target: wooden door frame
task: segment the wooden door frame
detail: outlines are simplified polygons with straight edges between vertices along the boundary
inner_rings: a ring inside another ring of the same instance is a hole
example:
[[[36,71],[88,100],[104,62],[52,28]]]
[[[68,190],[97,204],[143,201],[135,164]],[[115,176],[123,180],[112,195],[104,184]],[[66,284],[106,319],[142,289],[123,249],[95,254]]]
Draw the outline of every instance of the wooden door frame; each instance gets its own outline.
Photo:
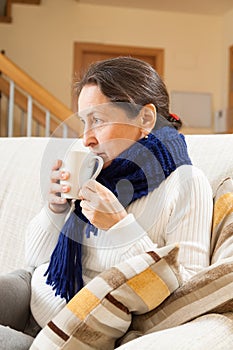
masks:
[[[12,0],[7,0],[6,3],[6,10],[5,15],[1,16],[0,17],[0,22],[4,22],[8,23],[12,22],[11,13]]]
[[[233,94],[233,55],[233,45],[229,47],[229,77],[228,96],[228,104],[227,123],[227,132],[233,133],[233,106],[231,106],[232,102],[231,101],[231,94]]]
[[[163,78],[164,72],[164,49],[158,48],[135,47],[129,46],[110,45],[93,43],[83,42],[74,42],[74,61],[73,65],[74,73],[80,73],[82,70],[82,58],[84,53],[87,52],[89,53],[94,52],[112,54],[110,53],[116,54],[121,53],[121,55],[130,56],[138,55],[147,56],[151,57],[154,61],[154,67],[160,76]]]
[[[41,2],[41,0],[12,0],[12,3],[25,4],[39,5]]]

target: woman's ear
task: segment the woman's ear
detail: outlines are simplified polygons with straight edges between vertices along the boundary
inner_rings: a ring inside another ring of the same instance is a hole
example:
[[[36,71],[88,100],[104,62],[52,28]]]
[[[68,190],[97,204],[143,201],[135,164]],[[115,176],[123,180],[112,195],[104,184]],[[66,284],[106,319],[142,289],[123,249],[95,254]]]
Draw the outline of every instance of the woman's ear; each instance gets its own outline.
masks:
[[[155,104],[148,104],[144,106],[143,107],[140,112],[140,113],[142,132],[145,136],[149,134],[153,128],[156,122],[157,115],[156,108],[154,105]]]

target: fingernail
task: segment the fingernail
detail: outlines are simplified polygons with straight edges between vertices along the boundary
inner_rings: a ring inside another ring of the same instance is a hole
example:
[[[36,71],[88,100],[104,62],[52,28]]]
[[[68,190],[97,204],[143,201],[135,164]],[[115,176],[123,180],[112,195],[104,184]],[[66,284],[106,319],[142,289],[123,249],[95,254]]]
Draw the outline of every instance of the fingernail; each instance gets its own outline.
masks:
[[[69,188],[67,185],[63,185],[62,188],[62,192],[68,192]]]
[[[61,172],[61,177],[62,179],[66,179],[67,177],[66,172],[62,171],[64,172]]]

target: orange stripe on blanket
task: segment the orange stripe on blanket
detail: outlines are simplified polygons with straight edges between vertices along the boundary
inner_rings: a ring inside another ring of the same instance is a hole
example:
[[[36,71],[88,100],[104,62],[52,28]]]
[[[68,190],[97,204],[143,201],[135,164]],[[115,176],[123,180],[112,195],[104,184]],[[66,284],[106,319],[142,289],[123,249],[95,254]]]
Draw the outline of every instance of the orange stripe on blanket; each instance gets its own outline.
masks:
[[[222,219],[228,215],[233,212],[233,193],[227,193],[219,197],[214,206],[214,210],[213,227],[214,229],[222,220]]]
[[[100,300],[92,293],[86,288],[84,287],[74,296],[66,306],[73,314],[81,320],[84,320],[89,313],[100,303]]]
[[[127,285],[131,287],[134,292],[143,300],[150,310],[154,308],[160,304],[166,297],[170,295],[170,292],[167,286],[163,281],[152,269],[149,268],[144,271],[127,282]]]

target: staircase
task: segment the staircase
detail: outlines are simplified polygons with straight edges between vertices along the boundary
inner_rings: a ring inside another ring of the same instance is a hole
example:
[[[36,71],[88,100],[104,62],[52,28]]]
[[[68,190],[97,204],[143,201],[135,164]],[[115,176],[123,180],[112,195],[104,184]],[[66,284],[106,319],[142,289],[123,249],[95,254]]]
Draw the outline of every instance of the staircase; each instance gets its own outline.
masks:
[[[73,111],[66,106],[33,79],[2,53],[0,55],[0,137],[32,136],[47,137],[51,136],[56,137],[80,137],[81,131],[81,123],[78,118],[74,115]]]
[[[44,88],[34,80],[25,72],[7,57],[4,54],[4,50],[0,55],[0,137],[35,136],[45,136],[47,137],[52,135],[58,137],[79,137],[81,128],[81,124],[78,119],[74,117],[74,112],[62,103]],[[39,5],[42,0],[0,0],[0,22],[8,23],[12,21],[11,11],[13,3],[24,4]]]

